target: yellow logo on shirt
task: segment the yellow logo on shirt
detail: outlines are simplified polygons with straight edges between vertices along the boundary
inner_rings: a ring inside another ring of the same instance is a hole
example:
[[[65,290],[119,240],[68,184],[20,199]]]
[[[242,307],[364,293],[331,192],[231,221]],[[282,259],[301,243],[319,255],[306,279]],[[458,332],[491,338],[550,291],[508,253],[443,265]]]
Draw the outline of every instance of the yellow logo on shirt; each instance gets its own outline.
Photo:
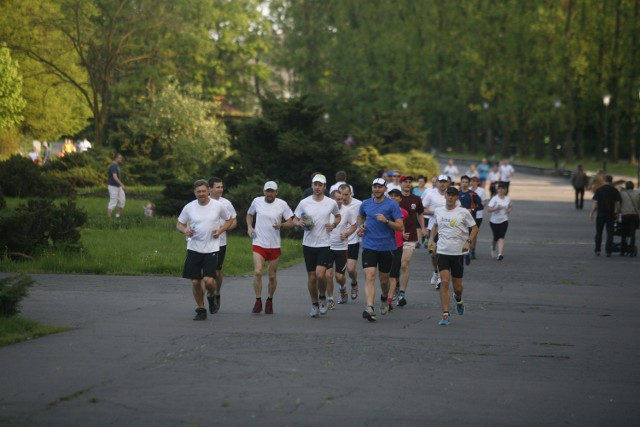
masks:
[[[457,222],[455,219],[450,219],[449,223],[450,227],[454,228],[456,226]]]

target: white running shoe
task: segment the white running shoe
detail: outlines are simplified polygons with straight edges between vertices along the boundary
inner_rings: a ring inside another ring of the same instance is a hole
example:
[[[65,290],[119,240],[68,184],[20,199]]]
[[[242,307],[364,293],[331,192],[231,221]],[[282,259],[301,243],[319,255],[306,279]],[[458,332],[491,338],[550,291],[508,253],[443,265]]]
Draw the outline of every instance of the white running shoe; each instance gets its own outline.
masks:
[[[326,315],[328,309],[326,300],[321,299],[319,302],[319,313],[322,315]]]
[[[431,285],[435,285],[434,286],[438,283],[439,279],[439,274],[436,272],[434,272],[431,278]]]
[[[386,315],[389,311],[389,303],[386,301],[382,301],[380,307],[380,311],[382,315]]]
[[[494,245],[490,245],[490,250],[492,259],[495,259],[496,257],[496,252],[493,246]]]
[[[310,312],[310,316],[313,318],[318,317],[319,311],[319,307],[313,304]]]

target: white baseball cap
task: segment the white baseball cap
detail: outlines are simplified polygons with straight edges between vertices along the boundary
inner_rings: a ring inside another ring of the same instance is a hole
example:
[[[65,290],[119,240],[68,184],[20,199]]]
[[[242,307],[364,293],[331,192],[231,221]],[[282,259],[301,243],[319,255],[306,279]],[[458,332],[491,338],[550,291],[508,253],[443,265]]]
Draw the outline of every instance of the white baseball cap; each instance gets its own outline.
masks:
[[[321,174],[316,174],[312,179],[312,183],[317,182],[319,182],[323,184],[326,184],[326,178],[325,176]]]
[[[278,188],[277,183],[273,181],[267,181],[264,185],[263,191],[269,190],[277,190]]]
[[[382,178],[377,178],[373,180],[372,185],[381,185],[386,187],[387,185],[387,181]]]
[[[439,175],[438,180],[439,181],[449,181],[449,177],[446,175]]]

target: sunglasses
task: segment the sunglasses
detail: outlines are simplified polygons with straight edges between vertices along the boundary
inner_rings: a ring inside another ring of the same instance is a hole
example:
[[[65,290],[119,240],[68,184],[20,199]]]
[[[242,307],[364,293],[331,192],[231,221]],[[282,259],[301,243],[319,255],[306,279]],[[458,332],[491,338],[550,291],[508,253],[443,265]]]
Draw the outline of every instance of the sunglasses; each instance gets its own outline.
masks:
[[[391,177],[398,178],[401,176],[399,175],[394,175]]]

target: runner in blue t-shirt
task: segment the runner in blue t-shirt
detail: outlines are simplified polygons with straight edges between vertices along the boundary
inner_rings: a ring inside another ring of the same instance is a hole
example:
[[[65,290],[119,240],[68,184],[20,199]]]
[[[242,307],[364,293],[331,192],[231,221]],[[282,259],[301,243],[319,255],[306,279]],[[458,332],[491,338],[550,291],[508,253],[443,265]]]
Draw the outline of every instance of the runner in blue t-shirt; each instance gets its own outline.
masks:
[[[362,316],[369,321],[375,321],[376,317],[373,308],[375,296],[375,275],[378,270],[381,290],[381,313],[386,314],[389,308],[387,298],[389,287],[389,273],[391,269],[394,251],[396,247],[394,230],[404,231],[404,226],[400,209],[398,204],[385,196],[387,185],[385,180],[381,178],[375,178],[372,184],[373,197],[362,202],[359,210],[358,221],[360,227],[358,232],[362,237],[362,263],[365,279],[365,286],[366,308]]]

